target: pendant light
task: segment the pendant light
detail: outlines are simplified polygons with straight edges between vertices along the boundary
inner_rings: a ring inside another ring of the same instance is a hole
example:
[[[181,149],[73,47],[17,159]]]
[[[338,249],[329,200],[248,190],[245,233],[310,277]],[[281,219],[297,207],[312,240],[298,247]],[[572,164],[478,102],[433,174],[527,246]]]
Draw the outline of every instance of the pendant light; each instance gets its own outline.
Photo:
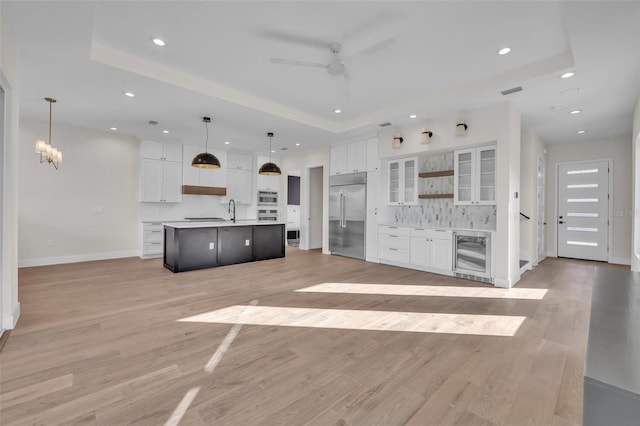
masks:
[[[269,138],[269,162],[265,163],[260,167],[259,172],[260,175],[274,176],[278,176],[282,174],[281,170],[275,163],[271,162],[272,140],[274,133],[268,131],[267,135]]]
[[[40,163],[46,162],[53,165],[57,171],[59,165],[62,161],[62,152],[56,148],[52,146],[51,141],[52,115],[52,104],[56,102],[56,99],[50,98],[48,97],[43,99],[49,103],[49,136],[48,143],[42,140],[37,140],[35,148],[35,153],[39,154],[40,158]]]
[[[221,164],[217,157],[207,152],[208,148],[208,125],[211,121],[210,117],[203,117],[202,120],[205,125],[206,133],[205,152],[197,154],[192,161],[192,167],[200,168],[217,169],[221,167]]]

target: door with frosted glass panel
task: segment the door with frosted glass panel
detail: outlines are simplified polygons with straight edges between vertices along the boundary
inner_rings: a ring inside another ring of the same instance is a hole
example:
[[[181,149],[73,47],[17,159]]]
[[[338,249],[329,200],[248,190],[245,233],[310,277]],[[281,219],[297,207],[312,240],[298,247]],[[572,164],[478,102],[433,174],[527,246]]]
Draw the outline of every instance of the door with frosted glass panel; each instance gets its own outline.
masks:
[[[417,165],[415,159],[408,159],[403,161],[404,193],[403,200],[404,204],[415,204],[417,200],[416,199],[416,189]]]
[[[474,149],[470,149],[468,150],[460,150],[455,152],[454,173],[454,202],[461,205],[468,204],[472,204],[473,198],[473,178],[475,166],[473,159]]]
[[[609,163],[605,160],[599,161],[564,164],[558,165],[558,216],[557,220],[558,256],[590,260],[608,261],[608,245],[609,219],[608,215],[609,199]]]
[[[389,161],[388,166],[388,204],[400,204],[400,161]]]
[[[480,148],[476,151],[478,158],[478,174],[479,178],[476,186],[478,191],[477,196],[478,204],[495,204],[495,181],[496,151],[496,147],[491,147],[487,148]]]

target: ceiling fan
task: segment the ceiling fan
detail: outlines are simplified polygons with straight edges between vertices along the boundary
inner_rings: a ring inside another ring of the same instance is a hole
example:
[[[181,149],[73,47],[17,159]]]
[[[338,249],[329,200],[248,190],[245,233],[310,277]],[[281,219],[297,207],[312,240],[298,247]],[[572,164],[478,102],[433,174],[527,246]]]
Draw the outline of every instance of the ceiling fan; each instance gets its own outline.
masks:
[[[329,75],[333,77],[342,77],[346,80],[349,76],[347,68],[345,64],[350,62],[355,58],[372,54],[391,46],[395,43],[395,39],[391,38],[376,44],[347,57],[341,56],[342,46],[339,42],[326,43],[293,37],[289,40],[296,42],[309,45],[315,47],[321,46],[328,47],[332,54],[331,60],[328,64],[313,62],[288,59],[278,58],[271,58],[269,62],[278,64],[302,66],[326,69]]]

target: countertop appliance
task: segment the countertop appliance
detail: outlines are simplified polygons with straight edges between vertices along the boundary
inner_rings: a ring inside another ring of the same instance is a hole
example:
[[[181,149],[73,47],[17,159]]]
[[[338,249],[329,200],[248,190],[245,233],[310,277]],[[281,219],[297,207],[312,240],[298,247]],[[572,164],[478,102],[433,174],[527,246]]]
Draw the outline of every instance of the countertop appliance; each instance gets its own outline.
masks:
[[[461,278],[470,279],[489,283],[493,283],[491,264],[491,233],[480,231],[455,231],[453,235],[454,251],[454,275]]]
[[[366,173],[353,173],[341,175],[330,176],[329,209],[329,249],[330,253],[365,260],[366,201]]]

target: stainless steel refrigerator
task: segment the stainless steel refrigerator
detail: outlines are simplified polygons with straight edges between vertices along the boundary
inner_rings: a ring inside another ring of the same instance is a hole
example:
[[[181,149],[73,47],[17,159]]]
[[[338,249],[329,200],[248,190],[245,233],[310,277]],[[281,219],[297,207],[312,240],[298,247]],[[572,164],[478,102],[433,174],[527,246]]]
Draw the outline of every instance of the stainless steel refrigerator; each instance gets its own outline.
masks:
[[[350,174],[330,176],[329,215],[329,249],[332,254],[340,255],[365,260],[366,203],[366,173],[354,173]]]

